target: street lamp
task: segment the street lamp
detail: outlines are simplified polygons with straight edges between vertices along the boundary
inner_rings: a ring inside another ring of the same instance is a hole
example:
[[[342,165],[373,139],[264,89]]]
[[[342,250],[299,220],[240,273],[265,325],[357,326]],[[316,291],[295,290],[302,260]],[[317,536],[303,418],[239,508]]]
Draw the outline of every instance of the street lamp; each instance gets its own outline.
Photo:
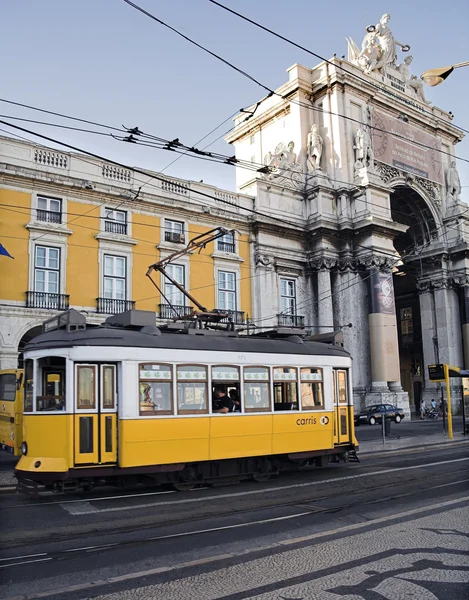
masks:
[[[421,75],[421,79],[427,84],[432,87],[438,85],[448,77],[453,71],[456,68],[467,66],[469,66],[469,61],[468,61],[446,67],[428,70]]]

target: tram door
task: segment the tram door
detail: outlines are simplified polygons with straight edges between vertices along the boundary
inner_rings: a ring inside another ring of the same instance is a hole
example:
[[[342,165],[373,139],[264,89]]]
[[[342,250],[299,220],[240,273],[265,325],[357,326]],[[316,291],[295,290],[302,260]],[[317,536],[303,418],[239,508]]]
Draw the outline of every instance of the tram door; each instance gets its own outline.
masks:
[[[334,410],[335,414],[334,425],[334,443],[337,444],[344,443],[350,441],[350,428],[349,421],[350,417],[349,404],[349,395],[347,377],[347,371],[345,370],[333,369],[333,376],[334,400]]]
[[[75,405],[74,428],[74,465],[109,464],[115,464],[117,460],[117,404],[116,365],[110,364],[95,364],[81,363],[75,365]]]

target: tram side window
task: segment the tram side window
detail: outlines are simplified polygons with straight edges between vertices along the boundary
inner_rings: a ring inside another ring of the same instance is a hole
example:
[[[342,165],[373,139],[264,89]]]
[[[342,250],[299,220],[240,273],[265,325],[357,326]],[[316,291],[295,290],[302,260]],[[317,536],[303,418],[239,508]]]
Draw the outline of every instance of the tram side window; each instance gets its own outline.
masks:
[[[298,402],[297,369],[292,367],[276,367],[273,369],[274,389],[274,411],[283,411],[298,410],[299,406]]]
[[[16,373],[5,373],[0,375],[0,400],[14,402],[16,397]]]
[[[203,414],[208,412],[207,375],[207,367],[202,365],[177,365],[177,388],[178,414]]]
[[[46,411],[60,411],[65,409],[65,371],[66,361],[64,357],[51,357],[42,358],[38,360],[38,373],[36,395],[36,410],[41,412]]]
[[[76,405],[78,409],[94,410],[96,407],[96,370],[95,366],[79,365],[76,369]]]
[[[161,415],[173,413],[172,375],[172,366],[161,364],[146,363],[139,365],[139,415],[144,416]]]
[[[323,373],[321,368],[300,368],[301,388],[301,402],[302,410],[307,410],[324,409],[323,379]]]
[[[244,403],[246,412],[268,412],[271,410],[270,391],[270,379],[268,367],[244,367]]]
[[[241,412],[240,382],[239,367],[224,365],[212,366],[212,398],[214,397],[216,388],[221,388],[225,389],[227,394],[234,403],[233,412]]]
[[[24,412],[32,412],[33,408],[33,394],[34,384],[33,386],[34,365],[33,360],[25,360],[24,369],[25,376],[24,391]]]
[[[338,404],[348,404],[347,391],[347,380],[346,371],[338,370],[337,373],[338,395]]]

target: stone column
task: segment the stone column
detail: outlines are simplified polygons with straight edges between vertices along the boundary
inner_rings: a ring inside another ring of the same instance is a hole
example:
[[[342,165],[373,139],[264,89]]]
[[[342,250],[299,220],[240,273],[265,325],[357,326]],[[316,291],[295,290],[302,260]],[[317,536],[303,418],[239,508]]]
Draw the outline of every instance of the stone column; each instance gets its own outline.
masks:
[[[395,311],[395,303],[392,273],[380,271],[378,267],[371,267],[369,277],[370,300],[369,327],[371,366],[371,389],[367,397],[367,402],[387,402],[403,408],[410,417],[408,394],[402,390],[400,379],[400,366],[396,316]],[[387,387],[390,381],[391,388]]]
[[[334,330],[333,310],[331,276],[330,270],[326,268],[321,268],[317,273],[318,305],[318,316],[319,334]]]
[[[469,369],[469,286],[465,285],[459,289],[461,289],[463,311],[461,317],[463,343],[464,365],[464,369]]]

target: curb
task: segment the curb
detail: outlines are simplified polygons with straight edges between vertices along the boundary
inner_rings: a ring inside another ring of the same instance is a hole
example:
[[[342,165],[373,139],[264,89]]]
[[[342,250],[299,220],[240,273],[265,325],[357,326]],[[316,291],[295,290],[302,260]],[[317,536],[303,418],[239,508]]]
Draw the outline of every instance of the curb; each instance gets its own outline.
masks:
[[[14,492],[16,491],[16,486],[0,486],[0,494]]]
[[[392,448],[386,449],[385,445],[382,449],[358,451],[358,455],[363,455],[391,453],[400,453],[424,449],[436,448],[440,448],[457,445],[461,445],[469,442],[469,438],[465,440],[449,440],[442,442],[438,442],[432,443],[422,444],[418,446],[414,445],[405,446],[398,448]]]

